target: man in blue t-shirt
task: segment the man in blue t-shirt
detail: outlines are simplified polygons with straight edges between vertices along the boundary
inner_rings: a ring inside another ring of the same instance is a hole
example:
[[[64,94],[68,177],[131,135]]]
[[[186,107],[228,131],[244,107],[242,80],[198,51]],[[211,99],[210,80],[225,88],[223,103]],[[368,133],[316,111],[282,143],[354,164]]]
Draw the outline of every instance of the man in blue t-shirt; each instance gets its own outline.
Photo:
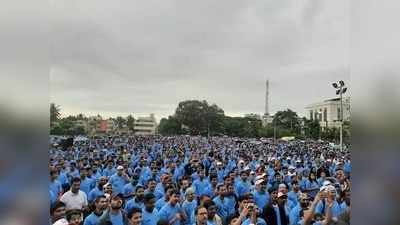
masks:
[[[122,166],[118,166],[117,169],[117,173],[111,176],[108,182],[112,184],[113,192],[114,193],[123,193],[123,189],[126,183],[127,184],[130,180],[130,179],[126,173],[124,171],[124,167]]]
[[[144,187],[140,185],[139,184],[136,188],[135,197],[127,202],[125,207],[125,211],[127,212],[133,208],[135,207],[138,208],[143,209],[144,207],[144,201],[143,203],[144,195]]]
[[[169,201],[166,205],[163,206],[159,212],[159,218],[167,221],[172,225],[178,225],[182,222],[186,220],[186,216],[179,204],[180,194],[179,190],[173,190]]]
[[[142,221],[142,225],[157,225],[158,219],[158,212],[155,208],[155,204],[156,200],[155,195],[152,193],[148,193],[144,195],[144,203],[145,207],[142,211],[142,217],[143,217]]]
[[[99,224],[99,222],[100,218],[103,213],[104,210],[106,210],[108,203],[106,197],[107,196],[102,195],[97,197],[96,198],[94,202],[95,208],[95,209],[84,221],[84,225],[95,225]]]

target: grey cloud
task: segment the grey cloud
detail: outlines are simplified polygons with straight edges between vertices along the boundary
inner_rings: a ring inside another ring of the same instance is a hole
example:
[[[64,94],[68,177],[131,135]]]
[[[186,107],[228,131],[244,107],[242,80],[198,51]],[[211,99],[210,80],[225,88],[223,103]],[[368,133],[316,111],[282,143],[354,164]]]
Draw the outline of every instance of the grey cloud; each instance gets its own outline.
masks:
[[[96,113],[149,113],[153,112],[160,116],[165,116],[173,113],[179,101],[187,99],[205,99],[222,107],[227,113],[238,115],[250,112],[263,113],[265,80],[268,76],[271,80],[271,110],[275,111],[289,107],[302,113],[304,106],[315,100],[331,96],[330,91],[326,90],[331,82],[347,76],[345,71],[347,54],[347,17],[341,10],[345,1],[325,2],[321,4],[311,0],[298,1],[187,1],[131,1],[118,4],[114,1],[57,1],[58,17],[55,24],[56,32],[53,43],[53,65],[51,75],[51,100],[63,106],[66,112],[71,113],[78,111]]]

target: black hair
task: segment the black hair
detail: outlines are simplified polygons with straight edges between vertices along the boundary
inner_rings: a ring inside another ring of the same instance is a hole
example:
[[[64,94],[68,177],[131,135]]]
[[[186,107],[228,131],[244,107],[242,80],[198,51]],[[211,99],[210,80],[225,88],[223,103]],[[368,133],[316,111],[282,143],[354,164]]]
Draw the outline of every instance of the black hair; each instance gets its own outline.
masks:
[[[73,215],[79,215],[83,216],[83,214],[81,210],[77,209],[70,209],[72,210],[68,210],[66,213],[66,219],[69,223]]]
[[[157,225],[169,225],[169,222],[167,220],[163,219],[159,219],[157,222]]]
[[[65,203],[64,203],[60,201],[57,201],[51,205],[50,210],[50,215],[54,215],[53,214],[57,209],[62,207],[66,207]]]
[[[203,208],[207,209],[208,208],[203,205],[200,205],[196,207],[194,213],[196,215],[197,215],[199,210],[202,208]]]
[[[204,207],[208,210],[211,206],[215,206],[216,205],[215,202],[210,199],[211,200],[206,200],[203,204]]]
[[[106,198],[106,196],[104,195],[100,195],[95,198],[95,202],[97,203],[101,200],[99,199]]]
[[[130,220],[134,214],[137,213],[142,213],[142,210],[140,208],[134,207],[128,211],[127,216]]]
[[[144,195],[144,203],[148,203],[151,199],[155,199],[156,198],[154,194],[152,193],[148,193]]]
[[[71,184],[73,183],[80,182],[81,182],[81,179],[78,177],[74,177],[73,179],[72,177]]]

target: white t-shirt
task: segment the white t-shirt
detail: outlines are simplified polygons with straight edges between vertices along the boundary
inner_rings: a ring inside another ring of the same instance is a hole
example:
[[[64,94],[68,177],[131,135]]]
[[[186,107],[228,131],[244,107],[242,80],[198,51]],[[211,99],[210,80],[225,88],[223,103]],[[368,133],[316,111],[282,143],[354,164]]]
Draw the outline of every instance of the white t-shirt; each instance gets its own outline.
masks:
[[[67,192],[62,195],[60,199],[61,202],[65,203],[66,207],[66,210],[75,209],[79,209],[80,211],[83,207],[88,205],[87,198],[86,194],[83,191],[79,190],[80,191],[76,194],[75,194],[70,191]]]
[[[64,218],[58,220],[52,225],[68,225],[69,224],[67,220]]]

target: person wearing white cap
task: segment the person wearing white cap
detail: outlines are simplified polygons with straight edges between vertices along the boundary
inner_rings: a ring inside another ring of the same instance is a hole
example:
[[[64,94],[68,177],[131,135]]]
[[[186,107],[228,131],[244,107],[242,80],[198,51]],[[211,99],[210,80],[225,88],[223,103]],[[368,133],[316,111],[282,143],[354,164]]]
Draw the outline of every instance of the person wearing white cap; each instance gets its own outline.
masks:
[[[263,179],[263,176],[257,176],[255,183],[255,191],[254,189],[253,194],[255,201],[255,202],[259,209],[263,209],[270,201],[270,197],[267,191],[267,184],[266,180]]]
[[[109,180],[109,183],[111,183],[113,188],[113,193],[123,193],[123,189],[126,184],[129,183],[130,179],[128,175],[124,172],[124,167],[120,165],[120,166],[117,167],[117,173],[111,176]]]

